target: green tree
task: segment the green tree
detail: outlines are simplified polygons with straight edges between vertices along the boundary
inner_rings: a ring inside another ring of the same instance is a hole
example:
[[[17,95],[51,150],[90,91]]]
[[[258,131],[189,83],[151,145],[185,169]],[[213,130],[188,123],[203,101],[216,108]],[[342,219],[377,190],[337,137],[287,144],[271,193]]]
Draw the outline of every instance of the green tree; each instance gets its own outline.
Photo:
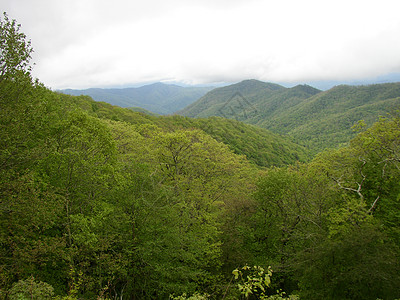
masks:
[[[312,248],[325,234],[326,223],[324,215],[332,205],[335,199],[329,187],[329,180],[323,176],[317,174],[307,165],[298,165],[290,167],[270,169],[260,178],[255,195],[257,203],[257,210],[254,216],[254,234],[255,250],[260,260],[255,263],[261,264],[266,261],[275,269],[276,275],[281,281],[277,280],[278,287],[288,292],[296,288],[295,267],[294,257],[305,249]]]
[[[398,218],[399,214],[398,197],[398,182],[399,174],[396,165],[396,155],[398,140],[397,116],[389,119],[382,119],[373,126],[353,139],[347,148],[327,151],[321,154],[310,164],[311,170],[330,181],[324,186],[333,192],[332,197],[324,197],[325,201],[330,201],[330,205],[323,212],[324,230],[319,240],[313,247],[304,249],[294,256],[294,262],[297,266],[302,296],[311,299],[360,299],[395,298],[399,297],[397,289],[400,280],[399,275]]]
[[[7,80],[16,80],[18,75],[23,74],[27,75],[30,74],[31,68],[29,64],[33,50],[31,43],[27,38],[25,34],[20,31],[21,25],[17,23],[15,19],[10,20],[7,14],[4,11],[3,15],[3,19],[0,19],[0,82]]]
[[[11,20],[4,13],[4,19],[0,21],[0,164],[0,214],[1,218],[0,227],[0,289],[8,289],[13,282],[34,275],[41,281],[55,281],[59,278],[55,271],[59,269],[63,254],[63,238],[58,235],[58,217],[60,213],[62,198],[48,183],[37,167],[38,161],[48,154],[45,141],[49,132],[49,124],[52,120],[54,109],[49,103],[54,101],[54,95],[40,84],[32,81],[30,73],[31,69],[29,63],[32,50],[30,43],[24,34],[20,32],[20,27],[15,20]]]
[[[154,223],[150,226],[142,226],[146,231],[145,236],[158,236],[159,243],[153,244],[154,239],[145,241],[144,247],[146,258],[156,268],[161,291],[166,288],[166,295],[173,293],[194,292],[194,288],[210,286],[217,271],[220,266],[221,250],[220,236],[221,232],[219,218],[224,207],[224,202],[234,184],[235,171],[240,167],[240,161],[223,145],[210,138],[200,131],[189,131],[181,130],[169,133],[160,133],[154,137],[155,146],[156,168],[159,179],[165,190],[164,197],[160,198],[153,207],[153,213],[156,219],[151,219]]]
[[[382,221],[388,233],[396,244],[400,244],[400,230],[398,226],[400,219],[400,186],[399,182],[400,170],[400,117],[398,111],[391,116],[382,117],[369,129],[361,133],[352,141],[351,146],[358,155],[363,158],[365,165],[363,171],[365,182],[363,188],[364,196],[369,213],[374,215],[374,217]]]
[[[36,282],[33,276],[26,280],[20,280],[16,283],[12,287],[9,292],[9,299],[13,300],[28,299],[53,299],[54,291],[52,286],[44,282]]]
[[[309,299],[375,299],[379,298],[392,299],[399,297],[397,289],[399,281],[398,247],[393,244],[379,226],[368,213],[366,207],[358,201],[345,201],[340,207],[332,207],[327,215],[328,223],[327,236],[323,237],[314,247],[298,254],[296,259],[302,297]]]
[[[128,291],[143,298],[166,297],[170,294],[194,293],[198,289],[212,291],[220,280],[218,276],[221,263],[221,233],[225,208],[233,202],[233,191],[238,189],[239,181],[242,174],[241,169],[244,164],[242,158],[235,155],[224,145],[217,142],[198,130],[179,130],[172,132],[164,132],[152,125],[133,126],[125,123],[111,122],[112,131],[119,151],[119,167],[117,184],[113,195],[127,220],[122,231],[125,237],[124,252],[129,261],[129,266],[126,283],[119,283]]]

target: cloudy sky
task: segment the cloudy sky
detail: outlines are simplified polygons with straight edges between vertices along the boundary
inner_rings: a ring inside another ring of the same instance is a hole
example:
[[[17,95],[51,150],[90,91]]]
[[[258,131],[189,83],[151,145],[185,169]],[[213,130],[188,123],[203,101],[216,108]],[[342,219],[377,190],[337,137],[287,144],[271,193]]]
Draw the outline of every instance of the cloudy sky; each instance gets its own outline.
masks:
[[[301,83],[320,81],[353,81],[383,77],[389,74],[400,74],[400,1],[396,0],[324,0],[112,0],[2,0],[1,9],[22,25],[22,29],[32,41],[34,49],[34,75],[52,89],[131,86],[139,84],[159,81],[198,84],[233,82],[251,78],[272,82]]]

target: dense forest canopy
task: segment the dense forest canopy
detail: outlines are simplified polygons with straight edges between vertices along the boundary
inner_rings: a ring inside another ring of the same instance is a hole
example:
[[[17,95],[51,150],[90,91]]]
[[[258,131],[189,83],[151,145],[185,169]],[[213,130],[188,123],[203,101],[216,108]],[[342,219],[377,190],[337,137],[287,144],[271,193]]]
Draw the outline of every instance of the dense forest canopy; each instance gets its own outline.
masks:
[[[69,96],[51,91],[31,76],[30,69],[31,45],[16,23],[5,14],[0,23],[1,70],[0,86],[0,299],[335,299],[395,299],[400,297],[400,114],[382,116],[368,129],[362,121],[358,123],[356,136],[343,148],[324,150],[312,159],[304,148],[283,137],[238,121],[220,118],[196,119],[181,117],[156,117],[94,101],[84,96]],[[272,92],[280,87],[270,86]]]
[[[146,113],[139,114],[133,111],[125,109],[102,102],[96,102],[86,96],[73,97],[61,94],[62,101],[67,103],[71,101],[91,115],[103,119],[111,119],[115,121],[123,121],[132,124],[152,124],[161,128],[167,131],[172,131],[178,129],[199,129],[205,132],[218,141],[224,143],[237,154],[245,155],[249,161],[259,166],[281,166],[293,163],[299,160],[304,162],[310,159],[310,152],[306,147],[296,144],[289,138],[271,132],[262,128],[234,120],[227,119],[219,117],[212,117],[204,119],[197,119],[185,117],[177,115],[157,117],[153,115]]]

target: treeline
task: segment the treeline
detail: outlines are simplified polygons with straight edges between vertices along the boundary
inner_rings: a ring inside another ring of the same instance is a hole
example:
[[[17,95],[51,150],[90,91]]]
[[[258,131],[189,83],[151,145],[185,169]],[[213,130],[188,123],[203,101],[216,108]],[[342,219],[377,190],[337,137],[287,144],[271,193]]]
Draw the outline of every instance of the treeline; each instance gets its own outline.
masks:
[[[5,16],[1,24],[2,47],[0,88],[0,297],[7,299],[167,299],[172,295],[177,299],[227,299],[252,298],[275,299],[289,298],[312,299],[394,299],[400,297],[400,180],[400,117],[396,115],[379,119],[372,128],[365,130],[361,121],[358,127],[359,133],[346,148],[325,151],[309,162],[299,162],[286,166],[265,168],[256,165],[211,136],[205,128],[183,125],[191,119],[158,118],[115,108],[108,110],[92,101],[52,92],[37,81],[32,80],[28,63],[32,49],[14,21]],[[250,277],[252,284],[244,282],[248,270],[256,270]],[[124,113],[129,120],[119,120]],[[258,266],[264,267],[267,277]]]

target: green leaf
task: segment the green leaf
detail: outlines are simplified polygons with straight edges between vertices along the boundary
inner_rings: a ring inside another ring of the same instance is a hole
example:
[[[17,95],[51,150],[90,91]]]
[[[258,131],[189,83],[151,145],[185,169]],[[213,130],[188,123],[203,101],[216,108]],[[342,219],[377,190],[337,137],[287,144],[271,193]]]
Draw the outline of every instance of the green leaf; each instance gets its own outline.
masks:
[[[239,270],[237,269],[236,269],[232,271],[232,273],[235,277],[235,280],[238,279],[239,274]]]

